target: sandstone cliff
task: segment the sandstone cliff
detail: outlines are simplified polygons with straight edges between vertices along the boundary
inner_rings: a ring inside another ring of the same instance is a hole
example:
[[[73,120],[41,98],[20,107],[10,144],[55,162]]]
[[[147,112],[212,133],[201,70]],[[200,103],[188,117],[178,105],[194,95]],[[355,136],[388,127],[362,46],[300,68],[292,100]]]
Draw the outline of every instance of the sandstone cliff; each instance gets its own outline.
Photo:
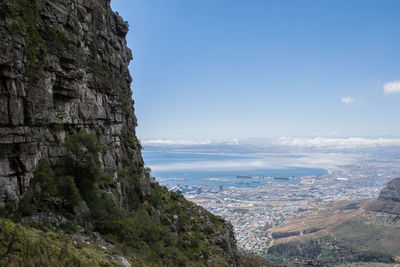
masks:
[[[0,213],[8,209],[8,213],[18,212],[21,201],[28,192],[36,192],[37,183],[33,184],[34,172],[37,168],[41,159],[48,163],[56,183],[58,178],[66,174],[68,150],[65,143],[68,138],[81,132],[93,135],[101,146],[93,162],[98,163],[102,173],[111,176],[111,182],[99,187],[100,191],[94,191],[97,196],[111,198],[114,204],[106,210],[121,209],[124,213],[114,215],[92,212],[91,218],[107,218],[106,222],[93,222],[96,231],[114,235],[115,241],[133,245],[139,253],[144,241],[147,245],[142,248],[157,254],[165,253],[161,260],[168,260],[168,249],[179,245],[180,251],[192,251],[194,255],[175,256],[174,261],[181,263],[191,260],[200,264],[236,266],[238,258],[232,227],[221,219],[185,200],[178,194],[169,192],[155,183],[145,169],[141,153],[141,146],[135,134],[136,120],[130,86],[131,82],[128,66],[132,56],[125,39],[128,29],[127,23],[110,9],[110,0],[5,0],[0,3],[0,205]],[[35,209],[32,213],[53,213],[79,224],[79,217],[86,211],[84,201],[73,211],[66,209],[59,197],[48,194],[45,198],[46,208]],[[139,228],[143,230],[129,240],[126,230]],[[147,237],[146,233],[154,229],[158,236]],[[138,226],[141,219],[145,225]],[[125,221],[123,216],[132,216]],[[108,224],[110,219],[118,219]]]
[[[5,201],[18,200],[26,191],[29,186],[33,171],[40,158],[46,158],[53,167],[62,167],[66,151],[62,144],[66,136],[77,129],[84,128],[97,134],[101,142],[107,146],[107,150],[100,154],[103,168],[115,178],[124,161],[128,157],[137,162],[142,162],[139,143],[131,149],[126,142],[131,139],[136,140],[135,133],[136,121],[130,87],[131,79],[128,69],[128,65],[132,57],[131,52],[127,47],[125,37],[128,27],[121,17],[112,12],[107,1],[61,1],[10,1],[9,5],[2,7],[3,17],[0,23],[1,48],[0,59],[0,147],[0,209]],[[148,192],[146,181],[142,179],[143,195]]]

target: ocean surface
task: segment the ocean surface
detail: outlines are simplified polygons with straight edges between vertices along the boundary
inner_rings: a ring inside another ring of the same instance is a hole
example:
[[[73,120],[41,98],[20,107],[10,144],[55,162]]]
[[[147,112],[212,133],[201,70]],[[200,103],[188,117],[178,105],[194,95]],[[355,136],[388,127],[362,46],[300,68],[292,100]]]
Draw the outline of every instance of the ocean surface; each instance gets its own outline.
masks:
[[[234,187],[251,187],[266,186],[271,183],[300,183],[300,176],[318,176],[327,174],[327,170],[318,168],[298,167],[287,166],[278,162],[290,162],[290,158],[280,155],[268,155],[236,154],[216,154],[210,153],[180,152],[148,151],[144,150],[143,155],[146,166],[152,168],[152,176],[156,177],[160,184],[166,185],[173,184]]]

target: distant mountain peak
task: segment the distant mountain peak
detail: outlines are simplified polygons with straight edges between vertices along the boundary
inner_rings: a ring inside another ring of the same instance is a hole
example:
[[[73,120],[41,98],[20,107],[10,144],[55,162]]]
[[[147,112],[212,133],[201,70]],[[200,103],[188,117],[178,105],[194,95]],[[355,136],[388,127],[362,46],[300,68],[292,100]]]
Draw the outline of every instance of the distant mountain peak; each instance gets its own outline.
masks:
[[[395,178],[388,183],[381,191],[379,195],[378,199],[373,201],[366,206],[366,210],[374,211],[377,212],[381,212],[400,215],[400,178]]]
[[[379,196],[379,199],[384,200],[391,201],[400,202],[400,178],[395,178],[388,183],[387,186],[382,189]]]

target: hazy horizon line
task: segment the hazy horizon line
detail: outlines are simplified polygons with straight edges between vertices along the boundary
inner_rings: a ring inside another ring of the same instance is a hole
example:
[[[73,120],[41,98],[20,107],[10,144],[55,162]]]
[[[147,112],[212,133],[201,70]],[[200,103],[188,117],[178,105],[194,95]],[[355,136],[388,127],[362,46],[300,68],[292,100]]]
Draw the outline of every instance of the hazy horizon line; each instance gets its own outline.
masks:
[[[322,136],[310,137],[282,136],[281,137],[271,138],[237,138],[217,139],[197,138],[199,139],[181,138],[183,139],[175,138],[147,138],[141,139],[141,143],[145,146],[193,146],[216,145],[262,145],[285,146],[308,147],[352,148],[367,147],[396,146],[400,146],[400,137],[378,137],[374,138],[360,137],[320,137]]]

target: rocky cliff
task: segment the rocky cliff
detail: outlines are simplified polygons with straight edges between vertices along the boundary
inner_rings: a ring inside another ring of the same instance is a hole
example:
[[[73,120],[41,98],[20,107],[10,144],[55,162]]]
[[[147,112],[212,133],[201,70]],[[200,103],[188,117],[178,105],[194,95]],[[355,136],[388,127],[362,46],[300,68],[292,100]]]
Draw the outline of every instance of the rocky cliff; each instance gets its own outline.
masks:
[[[391,214],[400,215],[400,178],[395,178],[388,183],[381,191],[377,200],[371,201],[366,207],[367,210],[386,213]]]
[[[391,180],[381,191],[379,195],[379,199],[382,200],[398,202],[400,202],[400,178],[396,178],[396,179]]]
[[[128,140],[136,142],[135,131],[136,121],[130,87],[131,79],[128,69],[128,65],[132,57],[131,52],[127,47],[125,37],[129,28],[121,17],[111,11],[108,1],[81,1],[77,0],[61,1],[42,1],[9,1],[2,4],[2,18],[0,22],[1,49],[0,58],[0,200],[0,208],[8,201],[17,200],[26,192],[39,159],[44,158],[55,168],[63,168],[66,150],[62,145],[67,135],[81,128],[96,134],[107,149],[100,154],[102,167],[116,179],[118,171],[128,157],[135,162],[142,162],[139,143],[132,143],[133,147],[129,147]],[[149,191],[143,178],[141,187],[144,195]]]
[[[23,199],[33,208],[33,215],[40,213],[53,213],[79,224],[75,218],[81,216],[88,201],[93,202],[89,207],[95,230],[112,235],[111,240],[136,247],[136,252],[145,249],[149,255],[158,254],[157,260],[164,263],[170,253],[175,255],[172,262],[192,261],[210,265],[236,265],[238,257],[232,227],[219,218],[185,200],[178,194],[169,192],[153,181],[143,165],[140,143],[135,134],[136,120],[130,86],[131,82],[128,66],[132,56],[125,39],[128,29],[127,23],[110,9],[110,0],[5,0],[0,3],[0,123],[0,212],[18,213]],[[65,201],[69,196],[62,198],[51,190],[53,185],[73,191],[74,187],[65,187],[65,182],[61,183],[60,178],[68,174],[76,176],[65,180],[78,185],[81,203],[73,209],[66,208]],[[79,163],[77,155],[82,152],[83,158],[92,151],[95,157],[90,161],[85,158],[79,175],[68,169],[71,151],[75,153],[76,167]],[[84,192],[83,183],[89,179],[88,173],[95,177],[91,183],[97,188]],[[84,133],[79,144],[67,144],[71,137]],[[95,149],[84,142],[92,141],[100,147]],[[179,247],[180,251],[165,252],[172,247]],[[99,175],[108,177],[107,183],[99,179]],[[40,160],[46,163],[37,172]],[[156,232],[158,236],[145,236],[149,232]],[[132,238],[128,229],[137,231]],[[112,205],[103,200],[109,198],[113,201]],[[43,192],[39,197],[35,197],[36,191]],[[119,209],[120,213],[111,213]]]

